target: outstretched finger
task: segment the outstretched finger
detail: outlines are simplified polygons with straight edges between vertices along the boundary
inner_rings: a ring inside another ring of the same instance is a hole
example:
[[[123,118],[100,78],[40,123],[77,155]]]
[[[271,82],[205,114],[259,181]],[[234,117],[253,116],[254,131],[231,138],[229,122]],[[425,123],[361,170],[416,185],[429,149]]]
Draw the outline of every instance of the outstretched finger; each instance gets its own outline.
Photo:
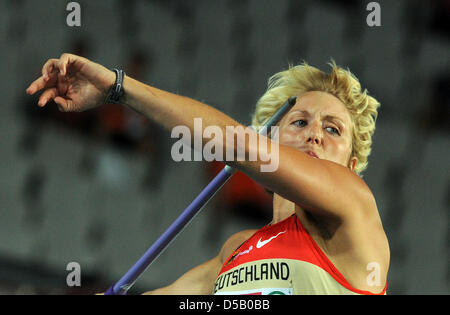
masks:
[[[47,81],[43,78],[45,77],[41,76],[32,83],[30,85],[26,90],[26,92],[30,95],[32,95],[38,91],[46,87]]]
[[[58,97],[58,92],[57,88],[51,88],[46,90],[42,93],[42,94],[39,99],[38,105],[41,107],[45,106],[48,101],[55,98],[57,95]]]
[[[52,79],[53,74],[57,74],[58,70],[55,66],[59,60],[55,59],[49,59],[44,65],[42,69],[42,76],[37,79],[32,83],[30,85],[26,90],[26,92],[30,95],[32,95],[38,91],[42,89],[50,86],[49,81],[51,77]]]

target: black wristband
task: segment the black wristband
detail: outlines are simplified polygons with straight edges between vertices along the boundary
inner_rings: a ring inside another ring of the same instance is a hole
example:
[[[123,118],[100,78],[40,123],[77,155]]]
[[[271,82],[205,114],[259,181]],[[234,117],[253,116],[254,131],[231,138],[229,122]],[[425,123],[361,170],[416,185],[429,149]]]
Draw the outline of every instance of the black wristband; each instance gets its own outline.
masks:
[[[125,74],[126,73],[122,70],[116,69],[111,70],[114,71],[116,75],[116,79],[115,83],[110,90],[106,99],[105,103],[108,104],[119,104],[119,98],[123,96],[124,92],[123,87],[123,82]]]

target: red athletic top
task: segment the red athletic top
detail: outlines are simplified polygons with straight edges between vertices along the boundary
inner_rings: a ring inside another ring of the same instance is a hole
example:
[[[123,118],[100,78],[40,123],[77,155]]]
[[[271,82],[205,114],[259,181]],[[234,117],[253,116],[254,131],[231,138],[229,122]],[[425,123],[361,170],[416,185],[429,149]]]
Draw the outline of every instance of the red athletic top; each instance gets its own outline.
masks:
[[[216,280],[213,294],[338,294],[373,294],[373,293],[353,288],[321,250],[299,221],[295,214],[276,224],[263,227],[254,234],[235,251],[230,256],[224,264]],[[380,294],[385,294],[386,288]]]

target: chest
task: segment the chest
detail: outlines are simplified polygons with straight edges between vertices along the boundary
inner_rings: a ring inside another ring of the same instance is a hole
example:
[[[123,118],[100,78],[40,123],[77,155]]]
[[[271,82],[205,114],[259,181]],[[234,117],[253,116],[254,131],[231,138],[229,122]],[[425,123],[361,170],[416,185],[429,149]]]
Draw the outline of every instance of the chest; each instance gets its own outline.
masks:
[[[277,224],[273,226],[269,226],[257,231],[244,241],[241,245],[229,252],[229,256],[225,260],[221,272],[224,272],[242,264],[255,261],[271,259],[291,259],[318,263],[315,251],[318,249],[309,235],[298,224],[295,216],[282,224]]]

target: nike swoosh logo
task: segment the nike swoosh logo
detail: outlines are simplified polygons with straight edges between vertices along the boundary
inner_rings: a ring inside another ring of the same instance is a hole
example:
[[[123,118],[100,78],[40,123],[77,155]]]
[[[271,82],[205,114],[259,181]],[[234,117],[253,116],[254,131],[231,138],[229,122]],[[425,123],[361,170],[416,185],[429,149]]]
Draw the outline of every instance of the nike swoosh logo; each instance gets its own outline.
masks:
[[[278,235],[273,236],[268,239],[264,241],[260,241],[263,239],[261,238],[259,239],[257,244],[256,247],[259,248],[263,247],[264,246],[275,238],[279,236],[279,235],[284,233],[287,231],[283,231],[277,234]]]

